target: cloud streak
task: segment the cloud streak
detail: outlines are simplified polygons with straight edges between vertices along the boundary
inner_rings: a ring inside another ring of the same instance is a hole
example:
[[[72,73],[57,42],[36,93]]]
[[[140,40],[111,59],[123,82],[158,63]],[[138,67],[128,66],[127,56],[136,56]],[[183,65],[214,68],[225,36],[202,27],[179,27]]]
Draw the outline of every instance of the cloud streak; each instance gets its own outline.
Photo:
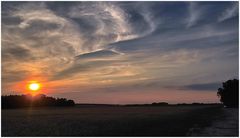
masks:
[[[239,6],[237,5],[239,5],[236,1],[234,4],[233,2],[231,7],[227,7],[225,10],[218,19],[220,22],[231,18],[238,15]]]

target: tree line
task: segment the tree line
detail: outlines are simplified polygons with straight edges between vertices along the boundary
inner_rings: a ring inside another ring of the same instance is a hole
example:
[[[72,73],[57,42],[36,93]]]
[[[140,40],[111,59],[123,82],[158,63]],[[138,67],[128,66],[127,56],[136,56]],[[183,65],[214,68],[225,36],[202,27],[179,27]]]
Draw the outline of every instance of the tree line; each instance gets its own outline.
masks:
[[[2,96],[2,109],[13,108],[31,107],[46,106],[74,106],[75,102],[72,100],[68,100],[64,98],[57,98],[49,97],[45,95],[41,94],[35,96],[34,97],[30,95],[14,95]],[[239,107],[239,80],[235,79],[233,79],[222,83],[222,88],[219,88],[217,94],[219,97],[221,102],[227,107]],[[160,106],[165,106],[169,104],[165,102],[161,102],[157,103],[155,102],[151,104],[142,104],[140,105]],[[200,105],[204,103],[202,103],[192,103],[192,105]],[[129,106],[137,106],[135,105],[126,105]],[[184,104],[177,104],[180,105],[186,105]]]
[[[35,96],[27,95],[12,95],[2,96],[2,100],[1,98],[2,104],[2,109],[15,108],[32,107],[50,106],[74,106],[75,104],[76,103],[72,100],[68,100],[64,98],[57,98],[49,97],[43,94],[40,94]]]

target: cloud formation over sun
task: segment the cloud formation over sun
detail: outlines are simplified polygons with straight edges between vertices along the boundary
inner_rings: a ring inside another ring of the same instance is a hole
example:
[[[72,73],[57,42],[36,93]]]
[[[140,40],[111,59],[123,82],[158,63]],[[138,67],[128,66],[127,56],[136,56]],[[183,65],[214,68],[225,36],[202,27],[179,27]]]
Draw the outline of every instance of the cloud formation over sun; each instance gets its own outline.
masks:
[[[24,91],[12,89],[17,85],[30,78],[36,79],[36,76],[43,78],[46,84],[44,91],[57,95],[72,96],[77,101],[88,99],[95,94],[101,93],[95,101],[100,102],[108,95],[114,96],[121,95],[119,103],[129,101],[126,97],[131,97],[131,93],[142,91],[141,96],[150,97],[148,101],[155,96],[164,95],[167,87],[170,93],[175,93],[184,91],[193,91],[201,95],[204,89],[214,101],[214,90],[221,82],[233,77],[238,77],[238,2],[2,2],[2,85],[3,93],[9,93],[9,90],[18,91]],[[205,88],[199,90],[199,86]]]

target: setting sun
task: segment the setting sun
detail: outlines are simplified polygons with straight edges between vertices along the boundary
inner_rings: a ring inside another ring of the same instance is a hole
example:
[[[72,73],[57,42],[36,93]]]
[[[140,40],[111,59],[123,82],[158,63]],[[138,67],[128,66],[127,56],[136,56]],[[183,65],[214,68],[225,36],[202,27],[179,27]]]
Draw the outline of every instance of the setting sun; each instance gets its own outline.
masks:
[[[39,90],[40,88],[40,84],[38,83],[31,83],[28,87],[30,90],[35,91]]]

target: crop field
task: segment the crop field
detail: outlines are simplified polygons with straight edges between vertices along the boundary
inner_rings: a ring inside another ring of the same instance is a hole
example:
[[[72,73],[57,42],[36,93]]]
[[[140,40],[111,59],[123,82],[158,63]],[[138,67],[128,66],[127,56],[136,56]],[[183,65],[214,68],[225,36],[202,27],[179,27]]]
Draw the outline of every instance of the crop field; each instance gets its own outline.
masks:
[[[207,126],[215,119],[216,119],[221,112],[222,107],[218,105],[199,105],[165,106],[134,106],[130,107],[124,106],[77,106],[73,107],[49,107],[17,109],[6,109],[2,110],[2,136],[186,136],[190,128],[196,126],[202,127]]]

